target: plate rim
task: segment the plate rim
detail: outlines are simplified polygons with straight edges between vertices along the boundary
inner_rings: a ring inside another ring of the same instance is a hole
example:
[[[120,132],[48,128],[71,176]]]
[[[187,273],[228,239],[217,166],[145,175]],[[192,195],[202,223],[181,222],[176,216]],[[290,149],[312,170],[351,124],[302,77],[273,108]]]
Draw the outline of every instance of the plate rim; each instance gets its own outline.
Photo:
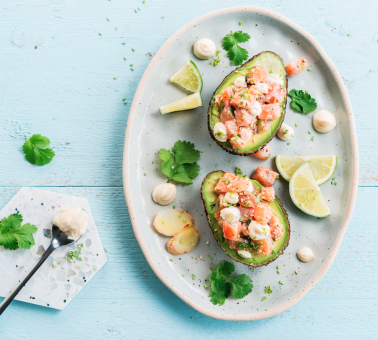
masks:
[[[357,196],[358,184],[359,162],[356,131],[351,103],[345,86],[340,74],[333,63],[319,43],[309,33],[293,22],[285,17],[275,12],[265,8],[253,6],[237,6],[216,10],[203,15],[191,21],[183,26],[172,35],[160,48],[151,61],[144,73],[137,88],[130,110],[126,128],[123,157],[123,184],[126,203],[129,213],[134,233],[144,255],[151,268],[160,280],[174,293],[182,300],[197,311],[207,316],[221,320],[244,321],[258,320],[272,317],[283,312],[301,300],[325,274],[330,267],[335,258],[351,218],[354,208]],[[351,189],[348,206],[345,216],[331,252],[320,269],[306,286],[299,292],[291,298],[276,307],[261,312],[241,315],[233,315],[225,314],[207,309],[194,302],[175,288],[163,274],[158,267],[150,253],[139,228],[132,200],[132,196],[130,187],[129,166],[129,151],[132,128],[140,97],[152,71],[169,46],[185,32],[192,27],[197,24],[212,17],[224,14],[234,13],[237,12],[246,12],[258,14],[273,18],[287,25],[308,40],[321,56],[333,75],[340,91],[347,113],[352,144],[353,161],[352,168],[352,180]]]

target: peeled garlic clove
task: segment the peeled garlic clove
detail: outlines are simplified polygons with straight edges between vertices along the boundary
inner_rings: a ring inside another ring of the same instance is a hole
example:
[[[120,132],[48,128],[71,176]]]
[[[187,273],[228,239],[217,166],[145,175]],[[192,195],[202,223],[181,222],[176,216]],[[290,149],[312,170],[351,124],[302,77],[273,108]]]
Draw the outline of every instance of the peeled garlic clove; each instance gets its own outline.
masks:
[[[175,198],[176,194],[176,186],[172,184],[168,183],[164,183],[155,187],[152,193],[152,197],[155,202],[161,205],[167,205],[173,202]]]
[[[330,131],[335,128],[336,124],[336,120],[335,117],[330,111],[326,110],[321,110],[317,112],[316,112],[313,117],[313,123],[314,127],[317,131],[322,133],[326,133]]]
[[[206,38],[202,38],[195,43],[193,47],[194,53],[199,59],[209,59],[215,55],[216,49],[214,42],[211,40]]]
[[[301,261],[306,263],[311,261],[312,260],[314,256],[312,251],[310,248],[306,247],[301,247],[297,252],[297,256]]]

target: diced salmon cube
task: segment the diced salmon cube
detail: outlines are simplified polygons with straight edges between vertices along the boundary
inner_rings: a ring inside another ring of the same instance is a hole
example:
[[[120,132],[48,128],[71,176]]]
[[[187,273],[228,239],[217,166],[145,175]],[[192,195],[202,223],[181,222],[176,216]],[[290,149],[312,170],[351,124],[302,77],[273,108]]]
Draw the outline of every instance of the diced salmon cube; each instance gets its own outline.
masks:
[[[222,123],[224,124],[228,121],[233,121],[234,117],[231,111],[231,107],[229,106],[225,106],[222,111],[220,117]]]
[[[269,144],[268,144],[263,148],[261,149],[257,152],[251,155],[253,156],[260,159],[265,160],[269,159],[271,153],[271,149]]]
[[[275,198],[275,191],[273,187],[262,187],[260,195],[261,198],[269,202],[274,200]]]
[[[254,172],[252,175],[252,179],[256,180],[257,181],[262,185],[266,187],[271,187],[279,176],[279,174],[273,171],[263,167],[258,167]]]
[[[271,254],[271,253],[273,249],[273,241],[270,235],[264,239],[254,241],[254,242],[257,246],[257,253],[260,254],[267,255]]]
[[[240,237],[241,225],[241,223],[239,222],[230,224],[227,220],[224,220],[223,225],[223,235],[225,239],[231,240],[238,241]]]
[[[262,109],[262,113],[260,114],[259,118],[263,120],[274,120],[279,118],[281,114],[282,109],[279,103],[274,103],[276,104],[269,104],[261,105]]]
[[[253,122],[257,121],[256,120],[255,116],[251,115],[247,110],[243,109],[236,109],[235,112],[236,123],[238,127],[243,126],[250,126]]]
[[[260,82],[264,82],[266,79],[267,75],[264,67],[262,66],[256,66],[258,67],[253,67],[252,69],[248,71],[249,75],[248,79],[247,77],[247,82],[252,84],[256,84]]]
[[[240,193],[239,196],[239,203],[242,207],[249,208],[254,208],[256,205],[256,201],[257,201],[256,197],[253,193],[249,193],[243,194],[245,193]]]
[[[298,73],[303,70],[304,70],[307,64],[307,63],[306,59],[302,58],[296,59],[298,60],[293,61],[286,65],[286,71],[288,76],[290,77],[297,74]]]
[[[283,227],[280,223],[278,218],[276,216],[272,216],[269,226],[270,226],[270,231],[271,237],[275,240],[279,239],[283,234]]]
[[[269,120],[263,120],[259,119],[257,122],[257,131],[259,132],[263,132],[269,130],[271,126],[271,121]]]
[[[273,213],[270,207],[267,203],[259,202],[255,207],[254,213],[254,217],[257,222],[262,225],[265,225],[270,220],[273,215]]]
[[[286,92],[285,88],[282,86],[275,83],[274,83],[269,86],[268,94],[265,94],[265,101],[268,103],[279,103],[284,99]]]

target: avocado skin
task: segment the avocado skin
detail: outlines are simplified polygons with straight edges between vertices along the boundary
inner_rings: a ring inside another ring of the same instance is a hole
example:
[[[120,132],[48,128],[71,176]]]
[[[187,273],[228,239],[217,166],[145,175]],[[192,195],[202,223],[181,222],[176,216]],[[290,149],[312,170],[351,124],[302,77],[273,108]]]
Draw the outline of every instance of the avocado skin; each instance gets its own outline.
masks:
[[[289,244],[290,234],[290,224],[289,220],[288,215],[281,202],[275,195],[275,197],[282,211],[287,222],[287,235],[288,233],[287,239],[284,245],[274,258],[264,263],[252,264],[246,263],[228,253],[224,247],[222,241],[218,239],[212,226],[211,220],[209,216],[210,216],[206,206],[206,203],[203,191],[204,184],[208,177],[212,174],[221,172],[226,173],[222,170],[215,170],[217,171],[210,172],[204,179],[201,186],[201,196],[204,206],[207,219],[211,230],[217,242],[224,252],[235,261],[239,262],[248,266],[255,267],[259,267],[266,266],[270,263],[277,259],[284,251]]]
[[[245,66],[256,58],[265,53],[269,53],[273,54],[279,58],[284,65],[283,61],[281,57],[275,53],[270,51],[264,51],[254,56],[243,64],[227,75],[214,92],[212,97],[210,101],[207,116],[208,128],[211,138],[224,150],[231,154],[242,156],[246,156],[251,155],[257,152],[267,145],[273,138],[283,123],[286,112],[287,100],[287,94],[285,97],[285,111],[282,116],[280,124],[276,130],[267,141],[258,147],[255,151],[245,152],[241,152],[235,151],[238,149],[229,148],[225,146],[216,139],[214,135],[213,130],[211,127],[211,110],[214,97],[217,91],[227,79],[231,75],[237,71],[241,68]],[[287,73],[286,76],[286,95],[288,92],[288,84]]]

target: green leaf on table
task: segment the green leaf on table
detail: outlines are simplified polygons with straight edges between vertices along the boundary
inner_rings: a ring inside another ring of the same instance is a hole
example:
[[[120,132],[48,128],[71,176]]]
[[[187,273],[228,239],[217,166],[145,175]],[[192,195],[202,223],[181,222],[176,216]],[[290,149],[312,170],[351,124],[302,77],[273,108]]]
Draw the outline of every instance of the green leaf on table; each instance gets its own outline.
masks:
[[[31,138],[27,138],[27,142],[25,142],[22,148],[25,155],[26,160],[32,164],[37,164],[35,165],[41,166],[45,165],[51,162],[55,154],[53,150],[47,147],[50,143],[48,138],[39,134],[34,134]]]

